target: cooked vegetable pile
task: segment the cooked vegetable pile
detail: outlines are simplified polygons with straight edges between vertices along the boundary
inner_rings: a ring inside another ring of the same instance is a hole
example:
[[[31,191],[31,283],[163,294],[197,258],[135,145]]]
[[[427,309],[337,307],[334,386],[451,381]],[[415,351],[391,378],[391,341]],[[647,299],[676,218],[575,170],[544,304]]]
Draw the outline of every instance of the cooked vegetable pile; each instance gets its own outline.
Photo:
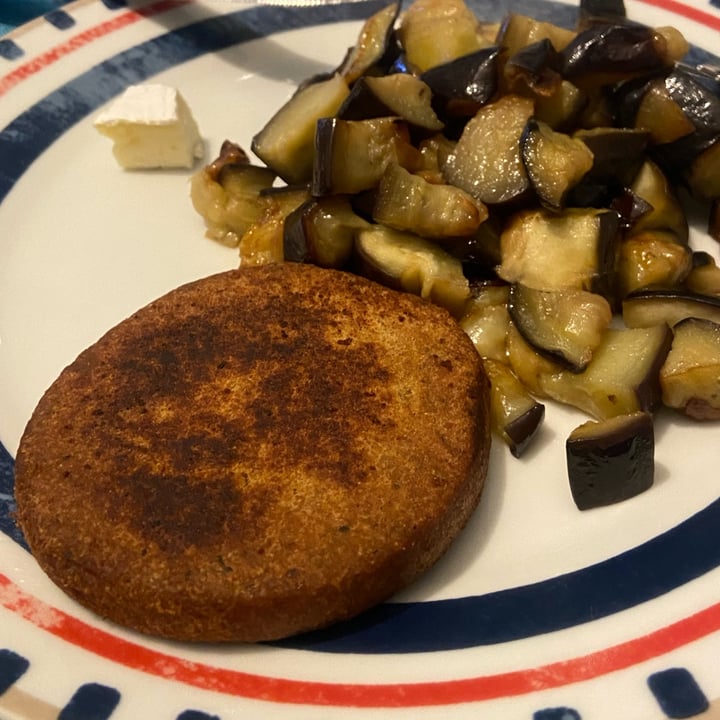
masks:
[[[653,443],[652,416],[663,404],[699,421],[720,419],[720,269],[712,255],[690,247],[686,207],[705,214],[709,235],[720,241],[720,81],[717,69],[685,64],[689,44],[674,27],[652,28],[627,20],[621,2],[581,4],[574,31],[511,12],[501,24],[482,23],[461,0],[417,0],[403,12],[393,3],[366,21],[356,42],[334,72],[307,80],[254,138],[251,149],[264,165],[254,165],[241,147],[226,140],[217,159],[193,177],[192,201],[207,224],[207,236],[239,248],[242,263],[305,262],[357,272],[446,307],[459,321],[484,359],[493,391],[493,427],[517,457],[529,446],[544,418],[543,398],[576,406],[593,418],[567,438],[568,467],[574,500],[581,509],[617,502],[652,485]]]

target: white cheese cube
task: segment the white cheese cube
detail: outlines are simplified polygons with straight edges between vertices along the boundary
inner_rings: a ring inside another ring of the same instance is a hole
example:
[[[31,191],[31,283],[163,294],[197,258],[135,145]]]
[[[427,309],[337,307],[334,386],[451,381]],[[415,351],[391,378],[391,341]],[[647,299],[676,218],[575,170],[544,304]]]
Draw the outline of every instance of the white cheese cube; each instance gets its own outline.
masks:
[[[112,103],[109,108],[98,116],[93,124],[99,132],[113,140],[113,153],[120,166],[126,169],[192,167],[196,159],[203,156],[203,144],[197,124],[186,101],[176,89],[158,84],[144,84],[128,87],[123,94]]]

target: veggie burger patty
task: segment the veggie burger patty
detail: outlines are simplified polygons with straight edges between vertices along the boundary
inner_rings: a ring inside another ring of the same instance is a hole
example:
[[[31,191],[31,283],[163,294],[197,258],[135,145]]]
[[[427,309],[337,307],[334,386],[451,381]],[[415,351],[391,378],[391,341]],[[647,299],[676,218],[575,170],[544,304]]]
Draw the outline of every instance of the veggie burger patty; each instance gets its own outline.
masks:
[[[275,639],[351,617],[403,588],[439,558],[469,518],[481,495],[489,453],[488,383],[474,345],[447,312],[408,294],[398,293],[351,274],[288,262],[221,273],[178,287],[116,326],[69,365],[42,398],[24,433],[16,460],[18,519],[38,563],[65,592],[101,616],[144,633],[190,641],[253,641]]]

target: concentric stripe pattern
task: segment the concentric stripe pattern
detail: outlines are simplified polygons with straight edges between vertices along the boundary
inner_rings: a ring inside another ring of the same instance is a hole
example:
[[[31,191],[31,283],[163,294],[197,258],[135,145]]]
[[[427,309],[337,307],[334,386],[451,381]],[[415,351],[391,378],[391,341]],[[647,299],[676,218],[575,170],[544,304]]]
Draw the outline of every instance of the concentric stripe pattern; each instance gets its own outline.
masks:
[[[640,598],[636,593],[660,594],[718,565],[720,558],[713,554],[712,548],[720,549],[715,530],[720,519],[719,500],[682,526],[636,551],[647,553],[639,565],[652,560],[654,551],[667,564],[667,551],[684,542],[706,542],[707,552],[689,554],[694,558],[701,557],[703,562],[696,567],[686,567],[684,577],[668,579],[670,586],[653,586],[646,578],[639,578],[634,598],[621,599],[627,606],[646,600],[647,596]],[[690,669],[683,667],[668,667],[647,677],[647,690],[656,701],[659,718],[689,718],[701,715],[708,720],[720,719],[720,703],[709,701]],[[424,651],[437,647],[437,638],[430,638],[428,646],[395,645],[390,648],[380,646],[384,620],[391,618],[394,642],[403,635],[402,624],[393,619],[396,608],[389,604],[378,610],[379,615],[342,630],[296,641],[298,646],[333,652],[403,652]],[[163,58],[168,67],[202,53],[261,36],[251,23],[234,24],[226,18],[214,25],[203,26],[203,43],[196,43],[192,29],[176,31],[156,41],[167,43],[166,51],[153,56]],[[43,717],[47,716],[47,704],[23,690],[23,680],[33,673],[33,661],[9,648],[0,647],[0,709],[24,707],[28,717],[34,717],[33,707],[43,705]],[[120,689],[89,680],[73,692],[64,706],[55,708],[58,720],[102,720],[112,717],[122,698]],[[30,138],[35,147],[11,147],[7,128],[0,133],[0,152],[4,158],[0,176],[0,202],[31,162],[68,127],[47,128]],[[13,521],[12,458],[0,444],[0,530],[24,547],[24,539]],[[720,30],[720,21],[718,17],[670,0],[642,0],[650,4],[667,9]],[[580,711],[570,706],[539,708],[532,716],[532,720],[583,720]],[[71,108],[68,122],[76,122],[121,89],[109,84],[102,94],[95,93],[88,104]],[[23,59],[24,51],[20,42],[9,39],[0,39],[0,62]],[[69,12],[58,10],[47,14],[43,19],[60,31],[72,31],[75,21]],[[443,606],[430,603],[411,604],[407,628],[418,628],[413,612],[424,613],[423,606],[429,606],[435,618],[442,615]],[[170,720],[223,720],[200,709],[189,708]],[[514,638],[504,636],[488,637],[486,628],[475,636],[462,635],[469,644],[504,642]],[[138,77],[123,77],[122,83],[139,82],[162,68],[133,63]],[[558,589],[544,584],[542,588],[530,588],[528,597],[506,595],[502,600],[523,602],[542,601],[542,595],[533,595],[537,590],[554,591]],[[623,572],[627,554],[602,565],[601,572]],[[125,0],[102,0],[109,11],[127,11]],[[696,61],[717,63],[719,58],[697,49]],[[520,637],[557,628],[519,628]],[[557,627],[570,626],[583,618],[556,618]],[[452,635],[452,625],[434,624],[440,634]],[[74,96],[90,78],[79,78],[71,88]],[[312,24],[321,20],[305,9],[303,23]],[[364,634],[363,622],[382,631],[378,635]],[[496,617],[487,625],[494,628],[503,627],[502,617]],[[31,109],[21,121],[28,126],[33,120]],[[580,589],[587,578],[578,574],[576,588]],[[459,606],[448,606],[448,615],[456,615]],[[720,7],[718,0],[711,0],[708,6]],[[582,602],[569,603],[570,607],[582,607]],[[407,635],[415,642],[418,635],[414,632]],[[608,605],[607,613],[617,611],[616,607]],[[368,11],[357,9],[358,17]],[[563,586],[567,587],[568,577],[563,577]],[[608,603],[618,603],[615,596]],[[465,632],[470,625],[463,622]],[[4,72],[0,63],[0,78]]]

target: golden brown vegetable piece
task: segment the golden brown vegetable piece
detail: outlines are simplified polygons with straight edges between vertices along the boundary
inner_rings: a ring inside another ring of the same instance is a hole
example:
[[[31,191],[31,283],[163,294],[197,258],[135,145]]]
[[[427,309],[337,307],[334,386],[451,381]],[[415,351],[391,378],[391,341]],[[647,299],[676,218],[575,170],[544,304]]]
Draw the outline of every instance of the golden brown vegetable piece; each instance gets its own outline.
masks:
[[[663,403],[669,407],[677,409],[695,420],[720,420],[720,324],[703,319],[689,318],[675,325],[672,347],[660,372]]]

